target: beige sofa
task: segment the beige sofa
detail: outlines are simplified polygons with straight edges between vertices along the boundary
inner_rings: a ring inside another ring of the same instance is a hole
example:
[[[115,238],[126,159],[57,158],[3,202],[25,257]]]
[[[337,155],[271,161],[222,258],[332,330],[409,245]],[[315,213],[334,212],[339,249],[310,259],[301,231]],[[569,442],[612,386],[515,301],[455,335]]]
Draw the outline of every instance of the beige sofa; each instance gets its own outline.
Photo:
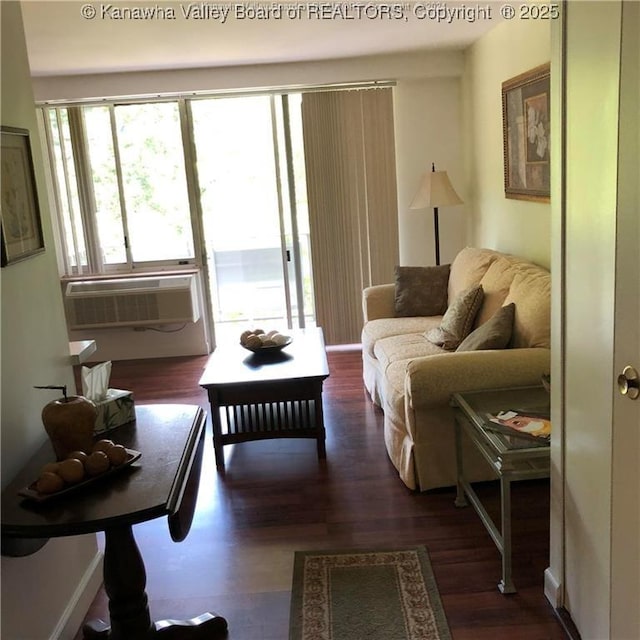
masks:
[[[456,480],[454,422],[450,399],[453,392],[540,384],[541,376],[550,371],[550,275],[548,271],[523,259],[491,250],[467,247],[460,252],[451,264],[447,285],[448,305],[472,285],[481,284],[483,293],[482,302],[470,330],[485,324],[503,306],[515,303],[515,313],[510,341],[506,349],[448,351],[430,342],[424,333],[440,325],[443,316],[419,317],[395,317],[395,283],[368,287],[363,293],[364,326],[362,332],[363,374],[364,382],[373,402],[381,407],[384,413],[384,438],[387,451],[403,482],[411,489],[425,490],[455,485]],[[472,481],[490,480],[495,476],[480,454],[464,442],[465,470]]]

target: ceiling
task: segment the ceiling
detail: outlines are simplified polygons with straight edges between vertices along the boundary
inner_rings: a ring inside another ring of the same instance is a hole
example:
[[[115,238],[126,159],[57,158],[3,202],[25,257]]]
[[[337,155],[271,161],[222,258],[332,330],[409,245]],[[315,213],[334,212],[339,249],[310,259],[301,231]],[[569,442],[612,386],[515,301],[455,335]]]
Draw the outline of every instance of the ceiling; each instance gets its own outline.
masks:
[[[463,49],[500,22],[499,3],[491,2],[476,4],[452,1],[441,3],[319,2],[172,2],[141,0],[137,2],[89,2],[46,0],[22,0],[22,12],[31,71],[34,76],[68,75],[150,70],[231,66],[333,59],[440,49]],[[251,10],[262,14],[250,17]],[[390,18],[384,12],[388,10],[395,16]],[[149,17],[141,18],[143,9]]]

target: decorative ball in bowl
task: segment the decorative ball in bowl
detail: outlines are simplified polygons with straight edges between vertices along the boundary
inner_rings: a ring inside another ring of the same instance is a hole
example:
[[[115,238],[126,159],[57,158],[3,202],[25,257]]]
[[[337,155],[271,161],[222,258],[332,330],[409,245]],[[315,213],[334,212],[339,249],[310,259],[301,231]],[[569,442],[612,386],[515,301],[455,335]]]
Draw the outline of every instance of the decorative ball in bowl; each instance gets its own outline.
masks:
[[[292,337],[282,334],[276,330],[266,332],[260,328],[253,330],[248,330],[243,332],[240,337],[240,344],[246,349],[255,353],[265,353],[278,352],[288,345],[292,343]]]

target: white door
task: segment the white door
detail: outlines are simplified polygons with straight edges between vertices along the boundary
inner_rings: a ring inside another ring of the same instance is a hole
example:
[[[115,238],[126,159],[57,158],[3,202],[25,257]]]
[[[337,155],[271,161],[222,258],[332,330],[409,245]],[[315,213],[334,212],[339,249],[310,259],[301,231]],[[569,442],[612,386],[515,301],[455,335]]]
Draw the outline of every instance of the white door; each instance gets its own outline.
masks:
[[[639,527],[640,401],[618,393],[618,376],[628,364],[640,371],[640,263],[638,141],[638,2],[612,2],[566,3],[566,104],[564,174],[566,192],[564,230],[564,275],[565,295],[563,384],[564,420],[562,545],[564,552],[563,591],[565,606],[584,640],[637,640],[640,636],[638,605],[640,601]]]
[[[626,376],[619,381],[622,387],[615,395],[614,405],[612,467],[613,472],[612,509],[611,608],[611,639],[640,638],[640,401],[632,385],[628,387],[628,378],[640,371],[640,163],[640,48],[638,36],[640,32],[640,2],[625,2],[622,9],[623,21],[621,56],[620,113],[617,230],[615,337],[614,350],[614,376],[619,375],[626,369]]]

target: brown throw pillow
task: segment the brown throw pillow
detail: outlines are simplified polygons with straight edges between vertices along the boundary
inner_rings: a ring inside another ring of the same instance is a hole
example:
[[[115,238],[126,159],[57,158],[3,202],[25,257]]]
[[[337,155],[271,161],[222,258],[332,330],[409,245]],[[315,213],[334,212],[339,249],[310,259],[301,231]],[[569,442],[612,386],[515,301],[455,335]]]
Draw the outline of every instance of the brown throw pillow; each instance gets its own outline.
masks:
[[[515,304],[511,303],[500,308],[490,319],[467,336],[458,347],[456,351],[488,350],[503,349],[507,347],[511,338],[515,313]]]
[[[444,314],[440,326],[426,332],[425,337],[431,342],[447,350],[454,350],[469,335],[475,318],[482,303],[483,297],[483,290],[481,285],[475,285],[460,293]]]
[[[450,264],[431,267],[411,267],[395,266],[395,317],[422,316],[432,316],[441,315],[445,312],[447,305],[448,281],[450,269]]]

